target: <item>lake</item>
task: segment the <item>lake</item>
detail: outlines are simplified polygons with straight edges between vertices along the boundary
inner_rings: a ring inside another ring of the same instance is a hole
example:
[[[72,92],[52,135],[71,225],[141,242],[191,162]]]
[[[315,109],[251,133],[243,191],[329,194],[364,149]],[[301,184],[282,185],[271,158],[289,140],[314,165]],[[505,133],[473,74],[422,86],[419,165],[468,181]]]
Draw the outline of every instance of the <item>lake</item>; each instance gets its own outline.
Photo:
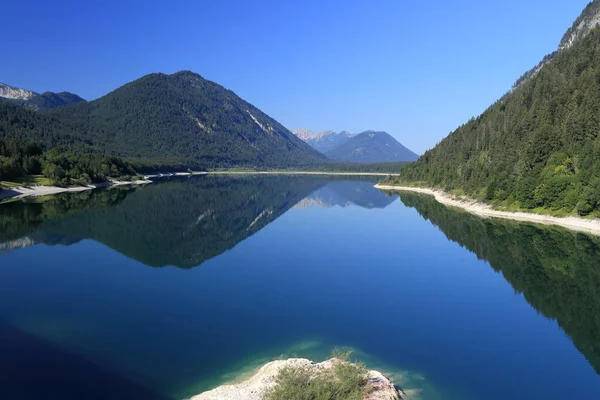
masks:
[[[421,389],[420,399],[598,399],[600,390],[600,239],[560,229],[477,217],[448,208],[421,194],[388,195],[373,188],[374,179],[291,176],[205,176],[159,180],[145,187],[122,187],[0,204],[0,399],[180,399],[245,376],[267,361],[280,357],[300,356],[322,361],[335,346],[350,347],[367,366],[391,375],[403,389]]]

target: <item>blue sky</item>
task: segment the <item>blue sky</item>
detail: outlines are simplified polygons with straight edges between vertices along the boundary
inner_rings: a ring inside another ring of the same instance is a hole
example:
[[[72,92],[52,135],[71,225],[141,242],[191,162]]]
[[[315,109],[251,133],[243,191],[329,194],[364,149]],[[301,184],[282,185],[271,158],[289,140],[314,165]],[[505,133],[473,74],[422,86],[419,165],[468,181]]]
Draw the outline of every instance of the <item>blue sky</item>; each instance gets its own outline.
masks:
[[[422,153],[471,117],[478,114],[507,91],[519,76],[556,48],[561,37],[589,0],[505,0],[501,1],[447,0],[306,0],[118,1],[59,1],[4,0],[2,7],[4,36],[0,66],[0,82],[37,91],[70,91],[89,99],[97,98],[130,81],[152,72],[170,73],[185,69],[191,70],[232,90],[290,128],[305,127],[314,130],[345,130],[357,132],[369,129],[385,130],[416,152]]]

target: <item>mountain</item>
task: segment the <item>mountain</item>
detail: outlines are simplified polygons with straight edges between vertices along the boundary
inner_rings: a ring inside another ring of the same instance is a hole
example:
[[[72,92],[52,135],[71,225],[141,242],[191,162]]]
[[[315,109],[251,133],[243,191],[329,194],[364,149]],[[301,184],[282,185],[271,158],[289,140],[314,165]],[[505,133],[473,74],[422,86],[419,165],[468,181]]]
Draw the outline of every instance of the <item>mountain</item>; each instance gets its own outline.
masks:
[[[313,149],[268,115],[221,86],[189,71],[183,71],[170,75],[159,73],[149,74],[91,102],[79,103],[42,112],[80,130],[82,138],[100,146],[108,153],[128,160],[138,165],[182,165],[194,168],[207,168],[241,166],[280,167],[314,165],[326,162],[325,157]]]
[[[84,99],[74,94],[67,92],[53,93],[55,92],[45,92],[41,94],[24,89],[15,87],[0,83],[0,101],[8,102],[20,105],[31,110],[36,111],[54,108],[63,105],[81,102],[85,102]]]
[[[585,36],[600,24],[600,2],[596,1],[591,1],[586,7],[581,14],[567,31],[561,40],[559,47],[559,51],[565,50],[569,48],[579,39]]]
[[[565,213],[577,212],[583,216],[600,210],[600,28],[600,0],[596,0],[589,4],[561,41],[557,51],[550,55],[509,92],[480,115],[458,128],[414,163],[405,168],[396,182],[419,182],[449,190],[459,189],[470,196],[502,206],[526,209],[542,208]]]
[[[17,102],[24,101],[28,100],[37,95],[37,93],[27,90],[0,83],[0,100],[6,100],[12,102]]]
[[[338,133],[332,131],[314,132],[304,128],[292,130],[295,135],[307,143],[315,149],[324,154],[343,144],[350,139],[353,135],[345,131]]]
[[[0,101],[0,140],[12,140],[24,142],[34,142],[50,148],[56,147],[63,151],[69,149],[79,152],[85,150],[90,151],[91,147],[84,140],[80,139],[80,132],[75,128],[67,124],[52,116],[34,112],[16,104],[12,104],[8,102]]]
[[[53,93],[55,92],[46,92],[34,96],[23,102],[22,105],[26,108],[35,111],[50,109],[69,104],[85,102],[86,100],[75,94],[67,92]]]
[[[351,137],[345,142],[326,153],[327,158],[337,161],[364,163],[393,162],[404,162],[415,161],[419,156],[405,147],[389,134],[381,131],[367,131]]]

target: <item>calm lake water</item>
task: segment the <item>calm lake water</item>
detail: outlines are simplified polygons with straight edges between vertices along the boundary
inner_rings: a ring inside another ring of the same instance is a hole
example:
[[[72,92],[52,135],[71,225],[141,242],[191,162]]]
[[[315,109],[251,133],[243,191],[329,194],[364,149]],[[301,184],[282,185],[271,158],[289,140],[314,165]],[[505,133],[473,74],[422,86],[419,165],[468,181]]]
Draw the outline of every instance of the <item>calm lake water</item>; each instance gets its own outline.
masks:
[[[117,188],[0,205],[0,399],[181,399],[245,375],[268,360],[295,355],[321,360],[336,346],[350,346],[368,366],[390,374],[404,389],[421,389],[421,399],[600,399],[600,239],[555,228],[479,218],[442,206],[429,197],[416,195],[388,196],[372,188],[374,181],[286,176],[258,177],[204,177],[158,181],[143,188]]]

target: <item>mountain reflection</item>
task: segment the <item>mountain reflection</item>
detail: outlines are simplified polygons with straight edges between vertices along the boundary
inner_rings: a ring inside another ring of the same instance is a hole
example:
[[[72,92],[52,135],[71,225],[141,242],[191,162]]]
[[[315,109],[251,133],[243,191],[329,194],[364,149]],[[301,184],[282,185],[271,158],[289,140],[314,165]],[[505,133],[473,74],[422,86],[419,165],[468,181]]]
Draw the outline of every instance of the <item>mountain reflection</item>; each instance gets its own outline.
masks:
[[[559,326],[570,336],[574,344],[596,371],[600,372],[600,238],[572,232],[556,227],[545,227],[497,219],[483,219],[461,211],[448,208],[428,196],[404,193],[399,198],[408,207],[414,207],[423,218],[432,222],[451,240],[456,242],[490,264],[494,270],[501,273],[517,292],[522,293],[525,298],[539,313],[558,322]]]
[[[144,264],[157,267],[170,265],[185,268],[192,268],[232,248],[278,218],[291,208],[307,199],[330,204],[356,204],[365,207],[384,207],[394,200],[374,189],[372,180],[355,181],[333,180],[329,177],[287,176],[205,176],[159,181],[145,187],[117,187],[105,190],[61,194],[44,199],[32,199],[0,205],[0,252],[5,252],[42,243],[49,245],[71,245],[83,239],[90,239],[104,244],[119,252]]]
[[[375,188],[373,182],[367,181],[353,181],[334,181],[328,183],[311,194],[297,204],[295,208],[304,209],[312,206],[325,207],[339,206],[344,207],[354,205],[370,209],[375,208],[385,208],[394,201],[396,197],[391,197]]]

